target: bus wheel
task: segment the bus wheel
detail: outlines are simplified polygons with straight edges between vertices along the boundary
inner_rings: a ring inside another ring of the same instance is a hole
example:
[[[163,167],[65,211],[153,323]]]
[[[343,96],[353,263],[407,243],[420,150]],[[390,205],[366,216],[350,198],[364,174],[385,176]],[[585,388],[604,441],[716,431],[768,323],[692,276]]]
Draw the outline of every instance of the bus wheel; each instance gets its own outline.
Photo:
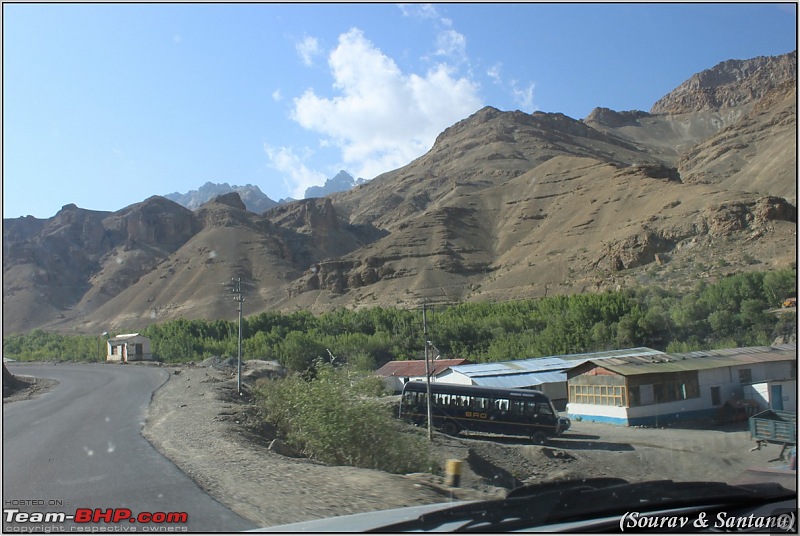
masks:
[[[547,437],[544,433],[540,432],[537,432],[532,435],[531,439],[534,444],[539,445],[543,445],[547,442]]]
[[[441,427],[441,431],[445,434],[453,436],[457,435],[459,432],[459,428],[454,422],[450,421],[446,421]]]

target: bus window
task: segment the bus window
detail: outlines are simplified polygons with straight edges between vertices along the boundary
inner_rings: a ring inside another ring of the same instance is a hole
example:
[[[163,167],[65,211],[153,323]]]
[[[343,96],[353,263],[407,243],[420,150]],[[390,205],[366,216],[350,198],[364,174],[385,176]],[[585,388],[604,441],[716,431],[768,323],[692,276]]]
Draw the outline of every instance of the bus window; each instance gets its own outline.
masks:
[[[524,411],[524,405],[525,405],[524,401],[512,400],[510,403],[510,412],[515,415],[523,415]]]
[[[549,415],[553,415],[553,412],[551,407],[550,404],[546,403],[537,403],[536,406],[536,411],[540,414]]]
[[[524,414],[528,416],[532,416],[536,415],[536,404],[532,401],[525,401],[525,403]]]
[[[474,402],[473,409],[478,410],[485,410],[489,409],[490,405],[490,401],[488,398],[480,397],[475,397]]]

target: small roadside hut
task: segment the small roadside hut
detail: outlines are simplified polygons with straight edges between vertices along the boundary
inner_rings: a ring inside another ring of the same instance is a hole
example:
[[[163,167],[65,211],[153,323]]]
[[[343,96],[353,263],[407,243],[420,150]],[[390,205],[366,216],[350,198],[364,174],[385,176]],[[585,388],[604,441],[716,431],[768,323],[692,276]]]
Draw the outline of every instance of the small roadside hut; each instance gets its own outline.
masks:
[[[148,361],[154,359],[151,349],[151,342],[149,338],[142,336],[136,333],[124,334],[108,339],[107,344],[107,361],[111,362]]]

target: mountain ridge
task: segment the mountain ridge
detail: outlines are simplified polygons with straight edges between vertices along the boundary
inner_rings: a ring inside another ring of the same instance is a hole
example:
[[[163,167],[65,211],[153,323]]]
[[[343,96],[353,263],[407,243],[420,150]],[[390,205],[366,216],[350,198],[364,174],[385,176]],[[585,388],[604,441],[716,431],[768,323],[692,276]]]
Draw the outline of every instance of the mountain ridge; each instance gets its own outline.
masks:
[[[650,112],[596,109],[581,121],[558,113],[503,111],[487,106],[444,130],[429,151],[409,164],[339,193],[277,205],[261,213],[252,212],[239,193],[229,191],[191,210],[158,195],[116,212],[92,212],[68,204],[51,219],[21,218],[4,221],[4,331],[11,332],[40,328],[91,333],[132,329],[174,318],[235,318],[235,309],[219,285],[237,276],[250,283],[246,314],[270,310],[322,312],[340,307],[417,306],[422,300],[445,303],[481,300],[506,300],[620,288],[655,283],[678,287],[740,271],[787,267],[796,263],[796,52],[767,60],[721,63],[689,85],[687,81],[658,101]]]

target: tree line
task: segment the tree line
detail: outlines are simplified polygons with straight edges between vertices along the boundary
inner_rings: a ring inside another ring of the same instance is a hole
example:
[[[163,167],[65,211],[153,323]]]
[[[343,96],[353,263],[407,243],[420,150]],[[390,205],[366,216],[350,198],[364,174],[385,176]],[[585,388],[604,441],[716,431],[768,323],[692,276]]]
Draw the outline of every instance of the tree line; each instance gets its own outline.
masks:
[[[769,345],[778,336],[796,333],[796,314],[770,314],[785,298],[796,294],[796,268],[777,271],[744,273],[730,276],[715,283],[699,282],[688,293],[653,285],[628,289],[497,303],[479,302],[432,308],[427,315],[428,338],[442,357],[460,357],[475,362],[498,361],[641,346],[672,352],[743,346]],[[243,318],[242,349],[244,359],[277,360],[290,370],[305,371],[318,359],[349,364],[359,370],[373,370],[391,360],[420,359],[424,353],[421,310],[378,307],[356,310],[340,309],[316,316],[306,311],[288,313],[266,312]],[[146,327],[141,334],[151,339],[153,353],[165,362],[198,361],[211,356],[237,356],[238,347],[238,323],[229,321],[178,319]],[[75,360],[96,361],[105,359],[105,340],[100,337],[58,334],[37,330],[30,333],[3,337],[3,356],[20,360]]]

